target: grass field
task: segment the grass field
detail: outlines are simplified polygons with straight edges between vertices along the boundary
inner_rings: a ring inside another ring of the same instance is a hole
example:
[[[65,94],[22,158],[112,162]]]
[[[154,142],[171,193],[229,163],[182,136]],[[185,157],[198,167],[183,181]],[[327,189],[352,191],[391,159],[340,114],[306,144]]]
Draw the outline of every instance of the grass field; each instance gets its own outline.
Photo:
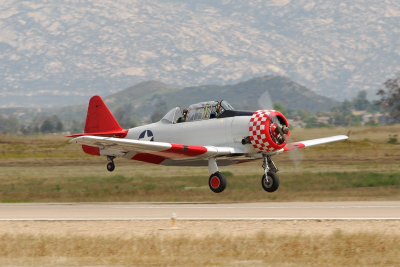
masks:
[[[68,144],[68,138],[53,135],[28,137],[0,136],[0,202],[7,202],[144,201],[326,201],[351,200],[400,200],[400,144],[388,144],[390,136],[400,132],[400,125],[395,126],[321,129],[294,129],[291,140],[297,141],[339,134],[350,134],[348,141],[320,146],[280,155],[273,158],[280,170],[281,185],[277,192],[271,194],[262,190],[260,182],[263,171],[261,161],[219,168],[227,175],[228,185],[222,194],[212,193],[208,187],[208,168],[167,167],[117,159],[115,172],[110,173],[105,170],[105,158],[85,155],[78,146]],[[281,266],[400,266],[400,226],[398,221],[332,222],[307,221],[303,222],[220,222],[219,226],[214,222],[178,222],[185,230],[175,232],[159,231],[162,222],[0,222],[0,265],[23,266],[111,266]]]
[[[50,266],[65,265],[86,265],[107,266],[111,265],[142,266],[287,266],[398,266],[400,262],[400,235],[383,235],[379,233],[346,233],[336,229],[332,234],[326,235],[284,235],[269,234],[264,231],[249,235],[229,236],[217,234],[196,237],[180,235],[161,237],[156,234],[149,236],[114,237],[110,236],[82,236],[73,234],[68,236],[44,235],[39,236],[23,234],[5,234],[0,236],[0,264],[9,265],[45,265]]]
[[[164,228],[171,223],[167,221],[87,221],[83,222],[65,221],[52,221],[42,222],[34,221],[0,222],[0,265],[51,266],[74,266],[78,265],[91,266],[249,266],[398,266],[400,262],[400,233],[398,221],[248,221],[244,222],[232,221],[177,221],[180,230],[169,231]]]
[[[273,158],[280,171],[281,186],[276,193],[267,193],[261,189],[261,176],[263,172],[260,161],[232,166],[221,167],[228,180],[228,186],[222,194],[212,193],[208,187],[209,174],[206,167],[168,167],[142,163],[120,159],[116,160],[116,170],[112,173],[107,172],[105,168],[106,158],[84,155],[79,146],[68,144],[68,139],[61,136],[18,137],[0,136],[0,202],[95,201],[268,201],[272,200],[281,201],[372,200],[380,199],[387,200],[400,200],[400,144],[387,144],[390,135],[400,131],[400,125],[384,127],[364,127],[348,129],[295,129],[292,133],[292,140],[302,140],[337,134],[350,134],[350,140],[301,150],[290,153],[279,155]]]

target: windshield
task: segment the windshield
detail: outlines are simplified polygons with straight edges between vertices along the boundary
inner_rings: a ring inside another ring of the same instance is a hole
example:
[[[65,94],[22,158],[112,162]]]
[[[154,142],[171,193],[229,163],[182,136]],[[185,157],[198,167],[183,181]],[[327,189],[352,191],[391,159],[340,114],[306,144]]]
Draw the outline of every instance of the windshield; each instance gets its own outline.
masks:
[[[177,120],[181,115],[181,109],[178,107],[176,107],[172,109],[161,119],[161,122],[166,123],[175,123]]]
[[[221,107],[225,110],[234,110],[234,109],[230,103],[225,100],[223,100],[219,103],[221,103]]]

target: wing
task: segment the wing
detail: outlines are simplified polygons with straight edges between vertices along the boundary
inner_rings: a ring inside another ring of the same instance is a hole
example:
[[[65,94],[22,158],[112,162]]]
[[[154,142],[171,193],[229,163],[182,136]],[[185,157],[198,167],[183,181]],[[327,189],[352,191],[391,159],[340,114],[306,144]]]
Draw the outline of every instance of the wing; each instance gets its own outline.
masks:
[[[91,136],[82,136],[70,140],[70,143],[75,143],[99,148],[99,155],[110,155],[130,157],[130,158],[139,160],[148,161],[146,159],[157,161],[163,159],[183,160],[197,158],[205,158],[230,155],[235,152],[233,148],[229,147],[200,146],[177,144],[163,142],[145,141],[129,139],[107,137]]]
[[[316,139],[309,140],[291,143],[288,144],[284,147],[276,152],[276,153],[280,153],[296,149],[308,147],[327,143],[339,141],[348,139],[348,136],[342,135],[336,135],[338,136],[334,136]]]

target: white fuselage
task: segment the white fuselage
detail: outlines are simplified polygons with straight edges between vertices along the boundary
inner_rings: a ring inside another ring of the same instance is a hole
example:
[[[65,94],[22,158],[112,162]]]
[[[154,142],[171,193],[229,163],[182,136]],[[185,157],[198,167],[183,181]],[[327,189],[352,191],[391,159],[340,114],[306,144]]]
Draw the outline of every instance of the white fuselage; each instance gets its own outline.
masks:
[[[233,147],[237,152],[246,154],[251,153],[257,153],[250,144],[244,145],[241,143],[242,139],[249,136],[249,121],[252,116],[235,116],[237,117],[218,118],[205,120],[191,121],[171,124],[171,123],[158,122],[151,124],[137,127],[130,129],[126,137],[126,138],[139,140],[144,138],[139,138],[144,131],[151,130],[153,137],[152,141],[203,146],[217,146],[222,147],[226,146]],[[147,134],[146,137],[150,140]]]

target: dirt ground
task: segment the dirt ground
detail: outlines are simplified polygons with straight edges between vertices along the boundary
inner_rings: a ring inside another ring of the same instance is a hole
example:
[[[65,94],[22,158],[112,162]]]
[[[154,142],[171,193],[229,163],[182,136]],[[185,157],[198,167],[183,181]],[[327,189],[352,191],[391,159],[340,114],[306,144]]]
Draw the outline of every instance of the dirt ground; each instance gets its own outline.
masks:
[[[176,221],[175,228],[170,220],[151,220],[147,221],[0,221],[0,235],[5,234],[18,234],[68,236],[74,235],[85,236],[106,236],[123,237],[128,238],[132,236],[178,236],[202,237],[218,233],[225,236],[243,236],[255,234],[261,232],[273,235],[330,235],[338,231],[345,233],[367,233],[395,235],[400,235],[400,220],[369,220],[363,221],[352,220],[348,221],[336,220],[272,221],[182,221]]]

